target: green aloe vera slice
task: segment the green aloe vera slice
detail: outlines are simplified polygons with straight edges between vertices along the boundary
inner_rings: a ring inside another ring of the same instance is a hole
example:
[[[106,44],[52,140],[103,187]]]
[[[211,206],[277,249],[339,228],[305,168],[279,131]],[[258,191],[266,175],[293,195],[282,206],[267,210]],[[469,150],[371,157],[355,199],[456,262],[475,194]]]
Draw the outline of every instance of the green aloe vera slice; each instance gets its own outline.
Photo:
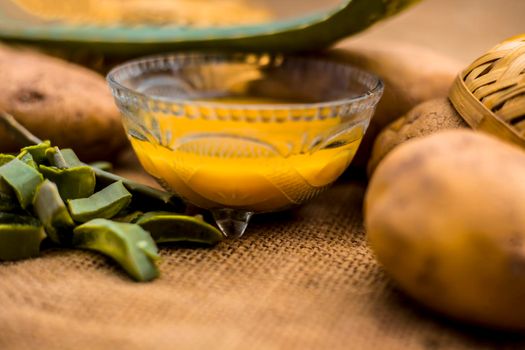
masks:
[[[3,192],[1,188],[0,189],[0,211],[11,211],[16,209],[19,208],[19,204],[15,196],[10,194],[10,193]],[[0,187],[2,187],[1,183]]]
[[[77,227],[74,231],[73,246],[96,251],[111,257],[132,277],[138,281],[148,281],[155,278],[160,274],[154,262],[159,259],[157,247],[149,234],[137,224],[119,223],[103,219],[95,219]]]
[[[12,213],[0,212],[0,224],[11,224],[29,226],[37,226],[37,227],[41,226],[41,222],[36,218],[35,217],[24,214],[16,214]]]
[[[20,160],[15,158],[8,163],[0,166],[0,181],[5,181],[13,190],[17,198],[22,209],[26,209],[32,203],[38,186],[43,181],[43,177],[36,169]]]
[[[21,149],[21,153],[25,152],[29,153],[37,164],[41,164],[47,160],[46,156],[46,152],[51,146],[51,145],[50,141],[44,141],[40,143],[39,144],[25,147]]]
[[[38,170],[38,165],[34,160],[31,154],[27,151],[23,151],[17,156],[17,160],[18,159],[37,170]]]
[[[105,171],[112,171],[113,169],[113,164],[109,162],[105,161],[97,161],[99,162],[94,162],[89,164],[89,166]]]
[[[5,211],[10,211],[15,210],[20,208],[20,205],[14,192],[12,188],[4,181],[0,178],[0,212]],[[11,160],[15,158],[13,157]]]
[[[70,148],[66,148],[60,150],[62,156],[65,161],[69,167],[86,166],[79,159],[75,152],[71,149]]]
[[[213,245],[223,240],[224,236],[218,229],[207,223],[200,217],[195,217],[183,215],[179,215],[167,212],[148,212],[141,217],[135,222],[149,232],[157,244],[158,243],[193,242]]]
[[[0,166],[1,166],[8,163],[12,160],[16,158],[14,155],[6,154],[0,154]]]
[[[62,151],[56,148],[49,148],[46,153],[48,159],[52,166],[40,165],[38,170],[47,178],[57,184],[61,197],[65,200],[83,198],[91,196],[94,192],[96,184],[96,179],[95,174],[92,168],[86,165],[82,165],[72,150]]]
[[[91,196],[94,192],[96,183],[95,175],[90,167],[84,166],[62,169],[55,167],[40,165],[39,168],[40,172],[44,175],[44,177],[56,183],[61,197],[65,200],[83,198]]]
[[[128,206],[131,201],[132,196],[126,189],[122,182],[118,181],[95,193],[91,197],[71,200],[67,201],[71,215],[76,222],[85,222],[97,218],[103,218],[107,219],[111,218]]]
[[[144,213],[140,211],[133,211],[133,212],[122,214],[121,214],[111,219],[114,221],[126,223],[136,223],[137,220],[144,215]]]
[[[47,234],[52,241],[58,244],[65,245],[71,244],[72,238],[72,232],[75,224],[69,213],[67,208],[60,195],[57,186],[52,182],[46,179],[40,186],[35,197],[34,206],[34,210],[40,220],[43,224]]]
[[[41,241],[46,237],[45,233],[38,220],[29,216],[24,216],[0,212],[0,259],[5,261],[18,260],[33,257],[39,255]]]
[[[141,207],[149,207],[162,205],[182,210],[185,206],[182,200],[178,197],[170,193],[147,186],[142,184],[119,176],[95,167],[91,167],[95,174],[97,184],[106,186],[121,180],[126,187],[141,204]],[[16,121],[14,117],[7,113],[0,111],[0,127],[2,127],[15,137],[18,142],[29,147],[37,145],[44,142],[34,135],[22,125]],[[65,160],[70,162],[71,165],[82,165],[87,166],[87,164],[81,163],[79,164],[72,161],[72,157],[68,156],[75,152],[62,150],[62,155]],[[2,155],[0,155],[0,165],[2,165]]]

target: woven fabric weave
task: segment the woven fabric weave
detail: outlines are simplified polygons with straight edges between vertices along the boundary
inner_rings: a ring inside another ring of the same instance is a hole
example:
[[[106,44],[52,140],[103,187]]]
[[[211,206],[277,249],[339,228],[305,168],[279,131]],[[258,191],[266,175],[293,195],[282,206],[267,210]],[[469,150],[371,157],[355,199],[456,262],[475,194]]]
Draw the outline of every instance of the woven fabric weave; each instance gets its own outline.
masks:
[[[213,249],[175,248],[162,248],[161,277],[151,283],[140,284],[133,282],[110,260],[94,253],[81,251],[48,251],[36,259],[0,264],[0,349],[323,349],[524,349],[525,341],[517,337],[482,331],[449,322],[421,309],[395,289],[376,262],[366,245],[361,213],[363,186],[342,182],[309,204],[290,213],[256,217],[245,238],[223,242]]]

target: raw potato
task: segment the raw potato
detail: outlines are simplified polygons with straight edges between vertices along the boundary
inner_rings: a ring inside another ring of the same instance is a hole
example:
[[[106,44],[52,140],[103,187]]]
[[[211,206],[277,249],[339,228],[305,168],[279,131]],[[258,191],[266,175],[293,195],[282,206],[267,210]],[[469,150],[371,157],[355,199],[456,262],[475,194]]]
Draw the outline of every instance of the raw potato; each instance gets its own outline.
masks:
[[[413,138],[425,136],[441,131],[449,129],[468,128],[468,126],[462,118],[457,112],[447,98],[438,98],[420,104],[412,109],[404,116],[398,119],[389,125],[379,134],[374,143],[371,157],[368,164],[368,172],[370,176],[377,166],[384,157],[397,146]]]
[[[410,141],[396,148],[378,167],[372,179],[365,198],[365,221],[369,243],[383,267],[406,292],[429,307],[456,318],[499,328],[525,330],[525,227],[525,151],[487,135],[467,130],[446,131]]]
[[[112,158],[127,143],[122,126],[119,113],[103,77],[89,70],[65,61],[30,51],[16,49],[0,45],[0,109],[12,114],[21,123],[41,139],[48,139],[61,148],[72,147],[82,160],[87,161]],[[0,130],[0,152],[16,151],[19,147],[4,130]]]
[[[406,113],[415,106],[425,101],[439,97],[446,97],[453,81],[462,68],[461,64],[452,59],[425,48],[400,42],[366,41],[350,41],[329,52],[329,56],[339,61],[350,63],[374,73],[381,77],[385,84],[384,94],[358,152],[351,166],[365,169],[375,138],[382,129],[400,116]]]

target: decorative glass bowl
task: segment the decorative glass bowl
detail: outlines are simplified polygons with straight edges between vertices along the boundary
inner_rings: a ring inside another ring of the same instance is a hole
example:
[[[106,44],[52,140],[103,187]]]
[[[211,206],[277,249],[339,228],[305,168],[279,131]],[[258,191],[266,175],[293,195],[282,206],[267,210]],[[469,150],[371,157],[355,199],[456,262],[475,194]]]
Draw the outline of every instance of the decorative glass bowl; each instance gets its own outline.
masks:
[[[184,53],[145,58],[126,63],[111,71],[107,78],[117,104],[123,115],[124,125],[132,145],[142,165],[166,190],[174,192],[192,204],[211,210],[219,226],[227,236],[242,236],[252,214],[280,210],[305,202],[321,192],[344,172],[355,154],[383,91],[383,84],[376,76],[348,65],[312,57],[301,57],[272,54],[233,53],[228,54]]]

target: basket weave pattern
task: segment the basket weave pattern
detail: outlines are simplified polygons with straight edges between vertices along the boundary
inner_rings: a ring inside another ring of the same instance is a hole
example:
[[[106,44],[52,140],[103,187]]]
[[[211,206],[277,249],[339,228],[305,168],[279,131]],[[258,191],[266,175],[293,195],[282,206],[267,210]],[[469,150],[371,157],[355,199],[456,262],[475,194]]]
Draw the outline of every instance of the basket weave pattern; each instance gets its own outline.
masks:
[[[525,33],[503,42],[475,61],[464,71],[457,78],[450,92],[450,100],[468,124],[473,128],[489,132],[497,136],[525,147]]]

